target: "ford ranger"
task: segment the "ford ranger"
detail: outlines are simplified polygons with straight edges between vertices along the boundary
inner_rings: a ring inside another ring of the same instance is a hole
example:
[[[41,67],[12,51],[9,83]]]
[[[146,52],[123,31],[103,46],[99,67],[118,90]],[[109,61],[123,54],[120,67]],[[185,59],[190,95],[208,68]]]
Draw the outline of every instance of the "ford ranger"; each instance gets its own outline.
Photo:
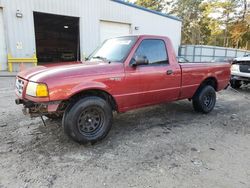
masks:
[[[62,117],[62,123],[65,133],[74,140],[81,143],[95,142],[104,138],[108,133],[111,128],[113,112],[115,111],[119,113],[147,106],[179,100],[188,99],[192,101],[195,112],[208,113],[212,111],[216,102],[216,92],[226,88],[230,79],[230,64],[224,63],[178,63],[170,39],[166,37],[158,36],[141,35],[139,36],[128,36],[115,38],[107,40],[89,57],[87,61],[79,64],[50,67],[38,66],[18,73],[16,80],[16,104],[23,104],[24,113],[34,116],[46,116],[50,118],[58,118]]]

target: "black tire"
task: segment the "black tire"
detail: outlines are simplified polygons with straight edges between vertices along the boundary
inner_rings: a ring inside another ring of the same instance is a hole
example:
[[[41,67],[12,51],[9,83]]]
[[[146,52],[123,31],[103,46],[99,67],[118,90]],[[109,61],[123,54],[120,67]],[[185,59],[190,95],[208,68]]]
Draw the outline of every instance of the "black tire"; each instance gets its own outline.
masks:
[[[193,107],[195,111],[200,112],[206,114],[212,111],[215,105],[216,101],[216,94],[215,90],[212,86],[208,85],[199,89],[193,98],[192,103],[193,101]]]
[[[230,84],[232,88],[237,89],[239,89],[241,86],[242,85],[240,80],[230,80]]]
[[[91,142],[89,143],[94,143],[105,138],[110,130],[111,129],[113,116],[112,111],[110,104],[103,99],[98,97],[86,97],[69,106],[66,110],[63,117],[62,124],[63,122],[64,131],[67,135],[75,141],[81,143],[85,144]]]

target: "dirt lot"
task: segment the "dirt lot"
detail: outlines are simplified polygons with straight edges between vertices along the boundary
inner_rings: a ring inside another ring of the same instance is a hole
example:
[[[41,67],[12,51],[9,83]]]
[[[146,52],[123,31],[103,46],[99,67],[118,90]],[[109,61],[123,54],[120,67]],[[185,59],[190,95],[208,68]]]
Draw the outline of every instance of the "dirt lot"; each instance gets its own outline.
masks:
[[[85,146],[77,144],[66,137],[58,123],[46,119],[47,127],[43,126],[42,121],[38,118],[32,120],[22,115],[21,107],[14,104],[15,95],[13,91],[14,85],[14,78],[0,78],[0,187],[115,187],[165,187],[172,188],[186,187],[191,188],[195,187],[250,188],[250,88],[243,88],[237,92],[229,89],[218,94],[218,101],[215,109],[210,115],[202,115],[194,112],[190,102],[184,101],[142,109],[123,114],[115,115],[113,128],[107,138],[102,142],[92,146]]]

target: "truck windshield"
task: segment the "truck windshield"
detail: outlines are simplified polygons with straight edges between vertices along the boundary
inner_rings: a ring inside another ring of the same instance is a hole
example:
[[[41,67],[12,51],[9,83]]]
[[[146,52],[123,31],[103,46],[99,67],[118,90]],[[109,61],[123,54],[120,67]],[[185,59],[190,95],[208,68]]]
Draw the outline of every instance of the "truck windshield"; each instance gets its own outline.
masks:
[[[130,50],[135,43],[136,41],[136,37],[134,36],[129,36],[127,37],[122,37],[110,39],[107,40],[98,48],[94,52],[89,58],[89,61],[98,61],[98,60],[102,61],[119,62],[123,62],[127,56]]]

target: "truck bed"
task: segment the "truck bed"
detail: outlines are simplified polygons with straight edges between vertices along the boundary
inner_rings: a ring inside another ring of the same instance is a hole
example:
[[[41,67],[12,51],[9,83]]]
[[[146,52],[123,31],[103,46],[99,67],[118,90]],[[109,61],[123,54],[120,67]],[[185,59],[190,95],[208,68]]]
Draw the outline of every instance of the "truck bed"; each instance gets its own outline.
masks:
[[[181,90],[180,99],[191,98],[200,85],[202,81],[208,78],[215,78],[216,81],[217,79],[217,85],[216,90],[218,91],[224,89],[228,84],[228,75],[230,75],[230,66],[232,66],[228,63],[180,63],[181,70],[182,74],[181,85]]]

